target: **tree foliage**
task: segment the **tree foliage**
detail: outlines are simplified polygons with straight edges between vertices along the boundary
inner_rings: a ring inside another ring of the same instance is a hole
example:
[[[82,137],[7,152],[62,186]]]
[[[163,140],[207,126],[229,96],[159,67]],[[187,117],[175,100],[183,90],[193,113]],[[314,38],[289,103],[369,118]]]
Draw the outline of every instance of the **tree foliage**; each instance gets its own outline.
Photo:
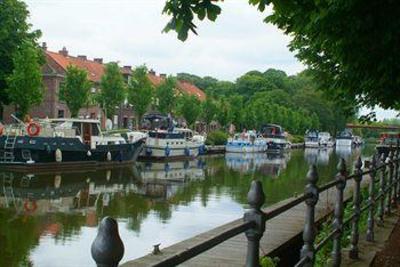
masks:
[[[159,86],[157,87],[156,91],[156,95],[158,102],[158,110],[163,113],[168,114],[166,113],[171,113],[172,111],[175,107],[176,101],[175,93],[176,83],[176,79],[171,76],[166,78],[164,82]]]
[[[65,101],[71,113],[71,117],[77,117],[80,109],[81,108],[88,103],[89,99],[91,84],[87,78],[87,71],[76,67],[72,65],[67,67],[66,76],[64,81],[60,88],[59,96],[61,101]]]
[[[35,54],[37,54],[39,50],[36,44],[37,39],[39,38],[41,34],[39,30],[33,31],[31,30],[31,26],[27,21],[29,14],[26,4],[22,1],[16,0],[2,0],[0,3],[0,76],[0,117],[1,115],[2,106],[10,103],[10,97],[6,91],[8,86],[7,77],[13,73],[16,66],[14,65],[15,61],[16,53],[20,53],[20,48],[25,43],[32,43],[35,50]],[[42,62],[43,58],[41,56],[38,60]]]
[[[293,37],[289,47],[295,52],[297,57],[309,67],[318,82],[318,87],[328,92],[330,96],[341,101],[372,106],[377,104],[385,108],[400,109],[400,65],[396,62],[400,55],[399,45],[400,39],[398,32],[400,25],[400,5],[395,1],[355,0],[339,1],[321,0],[291,1],[269,0],[249,0],[250,4],[257,7],[260,12],[264,11],[266,6],[272,4],[273,12],[265,18],[265,22],[272,23],[289,35]],[[172,17],[165,29],[177,31],[179,40],[186,40],[189,31],[196,33],[195,17],[202,20],[206,17],[213,22],[221,12],[218,1],[188,0],[166,0],[164,12]]]
[[[153,89],[147,75],[147,68],[144,66],[139,66],[133,71],[132,76],[129,82],[128,87],[128,102],[133,105],[133,108],[136,114],[137,124],[138,128],[140,126],[140,122],[143,116],[147,111],[152,101],[153,95]]]
[[[177,109],[179,115],[183,116],[187,123],[189,127],[193,126],[200,114],[201,110],[201,106],[200,102],[196,96],[183,94],[178,98],[178,102]]]
[[[126,89],[123,77],[119,67],[117,63],[108,63],[105,67],[105,72],[101,79],[100,85],[101,89],[100,93],[98,96],[98,100],[101,105],[105,108],[107,117],[111,118],[111,116],[115,114],[115,109],[125,100],[126,94]]]
[[[35,45],[28,41],[22,43],[18,50],[14,53],[13,64],[13,71],[7,78],[7,87],[6,92],[12,104],[14,104],[17,108],[19,117],[22,118],[27,114],[29,110],[33,105],[38,104],[42,101],[43,94],[42,77],[40,65],[41,59],[41,51],[36,49]]]

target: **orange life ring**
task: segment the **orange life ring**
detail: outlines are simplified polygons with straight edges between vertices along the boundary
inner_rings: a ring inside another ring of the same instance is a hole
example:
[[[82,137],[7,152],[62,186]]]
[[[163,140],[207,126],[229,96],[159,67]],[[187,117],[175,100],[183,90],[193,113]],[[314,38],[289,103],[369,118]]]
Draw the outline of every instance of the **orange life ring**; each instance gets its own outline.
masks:
[[[35,136],[39,135],[41,128],[40,130],[40,126],[39,124],[35,122],[32,122],[28,124],[27,128],[27,132],[29,135],[30,136]]]
[[[35,200],[29,201],[30,200],[25,200],[24,205],[24,207],[25,211],[30,212],[34,212],[37,208],[37,204]]]
[[[2,136],[3,135],[4,127],[0,122],[0,136]]]

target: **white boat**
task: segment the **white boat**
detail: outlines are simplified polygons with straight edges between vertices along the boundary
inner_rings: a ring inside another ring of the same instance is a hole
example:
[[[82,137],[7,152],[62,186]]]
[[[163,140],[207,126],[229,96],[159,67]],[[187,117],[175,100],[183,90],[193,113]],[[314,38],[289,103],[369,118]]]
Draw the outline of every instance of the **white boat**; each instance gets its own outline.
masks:
[[[315,130],[308,130],[306,133],[305,138],[304,136],[305,146],[307,148],[319,148],[321,144],[320,145],[320,141],[319,132]]]
[[[239,134],[235,134],[233,138],[229,138],[227,143],[226,146],[226,152],[241,153],[254,153],[265,152],[267,148],[267,144],[265,140],[257,135],[254,131],[247,131],[249,132],[244,132]]]
[[[329,132],[319,132],[318,136],[319,138],[319,142],[321,147],[333,147],[335,144],[335,142]]]
[[[351,147],[353,143],[353,137],[352,132],[348,129],[346,129],[343,131],[337,136],[336,141],[336,147]]]
[[[287,134],[283,129],[281,126],[274,124],[267,124],[262,127],[261,132],[264,139],[267,143],[267,151],[270,152],[281,152],[285,150],[286,149],[290,148],[290,143],[287,139]]]
[[[204,142],[201,140],[193,138],[193,132],[188,129],[184,129],[176,128],[172,131],[160,130],[149,131],[146,141],[144,149],[141,156],[144,158],[163,159],[194,158],[198,156],[202,149],[204,149]]]

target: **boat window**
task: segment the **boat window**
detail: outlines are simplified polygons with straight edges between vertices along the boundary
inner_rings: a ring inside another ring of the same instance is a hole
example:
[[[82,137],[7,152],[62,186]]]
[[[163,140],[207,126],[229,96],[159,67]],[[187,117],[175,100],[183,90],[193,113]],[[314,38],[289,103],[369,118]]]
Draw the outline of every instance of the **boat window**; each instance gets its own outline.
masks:
[[[76,135],[81,136],[81,128],[82,126],[80,122],[73,122],[72,127],[72,128],[76,130]]]
[[[92,136],[99,136],[99,129],[97,124],[95,123],[90,124],[92,125]]]

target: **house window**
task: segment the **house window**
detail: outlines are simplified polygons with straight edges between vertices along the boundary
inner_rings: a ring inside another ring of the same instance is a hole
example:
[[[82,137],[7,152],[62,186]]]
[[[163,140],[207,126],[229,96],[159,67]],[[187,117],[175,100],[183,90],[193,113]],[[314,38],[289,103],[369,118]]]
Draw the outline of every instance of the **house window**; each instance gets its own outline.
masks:
[[[125,117],[123,119],[123,128],[128,128],[128,119],[129,118]]]
[[[58,118],[64,118],[64,110],[58,110]]]
[[[95,119],[96,117],[96,113],[92,112],[90,115],[91,120],[92,119]]]

